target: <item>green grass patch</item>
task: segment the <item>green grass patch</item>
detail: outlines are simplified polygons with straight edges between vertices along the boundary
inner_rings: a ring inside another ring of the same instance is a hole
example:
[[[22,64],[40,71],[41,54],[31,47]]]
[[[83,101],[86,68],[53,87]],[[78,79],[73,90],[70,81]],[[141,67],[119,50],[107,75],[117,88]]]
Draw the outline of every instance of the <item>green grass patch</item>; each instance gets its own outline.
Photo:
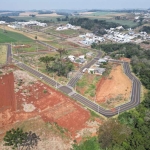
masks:
[[[117,14],[114,12],[94,12],[91,14],[88,15],[90,16],[103,16]]]
[[[35,42],[16,42],[12,44],[16,46],[12,48],[14,49],[13,50],[14,54],[16,53],[31,52],[35,52],[44,50],[48,50],[48,48],[42,45]],[[24,45],[25,47],[22,46],[21,48],[21,45]]]
[[[118,23],[122,25],[126,25],[130,27],[133,27],[137,25],[137,23],[132,21],[133,20],[116,20],[112,19],[114,20],[107,20],[107,22],[111,22]]]
[[[1,30],[0,28],[0,43],[16,42],[18,41],[27,42],[33,41],[33,40],[21,34],[15,32],[9,31],[3,32],[2,28]]]
[[[5,64],[6,62],[7,57],[6,59],[7,56],[7,46],[5,45],[0,45],[0,64]]]

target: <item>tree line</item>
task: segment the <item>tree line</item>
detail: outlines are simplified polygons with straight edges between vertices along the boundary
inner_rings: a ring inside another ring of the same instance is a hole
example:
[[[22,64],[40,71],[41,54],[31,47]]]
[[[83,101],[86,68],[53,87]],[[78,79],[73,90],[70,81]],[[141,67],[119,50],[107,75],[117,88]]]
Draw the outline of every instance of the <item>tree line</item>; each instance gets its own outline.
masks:
[[[98,35],[102,35],[106,34],[106,33],[105,29],[116,28],[117,26],[121,26],[120,25],[119,23],[110,22],[106,22],[108,21],[95,19],[94,20],[86,18],[70,18],[69,21],[69,23],[77,26],[82,26],[80,27],[84,28],[88,30],[91,30],[94,34]],[[127,25],[123,25],[124,28],[128,28],[128,26]]]
[[[150,26],[143,26],[141,30],[139,31],[143,31],[148,33],[149,35],[150,33]]]

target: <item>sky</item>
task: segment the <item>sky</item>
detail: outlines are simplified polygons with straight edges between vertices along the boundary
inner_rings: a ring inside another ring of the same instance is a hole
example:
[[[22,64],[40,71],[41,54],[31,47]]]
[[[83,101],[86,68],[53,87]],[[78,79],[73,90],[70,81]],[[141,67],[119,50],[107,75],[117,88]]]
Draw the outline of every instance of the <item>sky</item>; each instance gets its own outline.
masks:
[[[0,10],[31,10],[35,9],[39,10],[43,9],[47,10],[54,9],[77,9],[75,10],[82,9],[134,9],[139,8],[146,9],[150,8],[150,0],[0,0]]]

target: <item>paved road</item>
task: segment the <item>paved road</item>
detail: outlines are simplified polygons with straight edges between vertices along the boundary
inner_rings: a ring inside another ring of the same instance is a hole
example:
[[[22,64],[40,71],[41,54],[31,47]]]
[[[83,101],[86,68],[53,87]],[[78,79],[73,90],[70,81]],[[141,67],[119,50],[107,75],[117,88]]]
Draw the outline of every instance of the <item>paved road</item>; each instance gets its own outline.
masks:
[[[82,76],[84,74],[82,73],[85,68],[89,68],[94,64],[95,64],[98,58],[99,59],[101,56],[102,58],[102,52],[101,51],[97,51],[98,53],[96,57],[97,59],[96,59],[94,58],[89,62],[82,67],[80,69],[73,78],[69,81],[67,85],[71,87],[75,87],[75,85]]]
[[[42,41],[36,40],[37,43],[38,41],[38,43],[50,48],[53,50],[58,50],[56,48]]]
[[[7,63],[12,63],[12,56],[11,45],[9,44],[7,44]]]
[[[117,114],[125,111],[135,107],[140,104],[140,98],[141,84],[139,80],[133,75],[131,73],[129,65],[127,62],[122,62],[124,70],[124,72],[129,78],[132,82],[133,83],[131,95],[131,99],[130,102],[127,103],[119,106],[115,108],[112,110],[107,110],[101,107],[96,103],[86,98],[78,93],[75,92],[72,87],[68,86],[63,86],[59,83],[43,74],[36,70],[26,65],[21,62],[14,60],[16,65],[21,68],[29,72],[35,76],[39,78],[51,86],[53,86],[57,88],[64,93],[65,93],[74,99],[78,101],[85,106],[107,117],[111,117]],[[11,53],[9,51],[8,55],[9,53],[8,57],[10,57]],[[8,47],[8,50],[12,48],[10,47]]]

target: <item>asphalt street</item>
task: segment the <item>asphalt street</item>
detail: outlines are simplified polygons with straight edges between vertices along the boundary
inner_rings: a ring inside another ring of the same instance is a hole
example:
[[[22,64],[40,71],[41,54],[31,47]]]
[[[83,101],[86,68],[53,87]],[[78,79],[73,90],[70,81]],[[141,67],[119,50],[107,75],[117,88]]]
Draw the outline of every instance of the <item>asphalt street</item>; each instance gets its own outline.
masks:
[[[81,77],[82,77],[83,73],[82,73],[85,68],[89,68],[96,63],[97,60],[94,58],[92,60],[79,69],[79,70],[73,78],[71,78],[71,79],[68,83],[67,85],[71,87],[75,87],[76,84]],[[96,58],[100,59],[98,58],[102,57],[102,52],[101,51],[97,51],[98,53],[96,57]]]
[[[129,78],[132,82],[132,89],[130,102],[128,102],[125,104],[121,105],[117,107],[112,110],[107,110],[103,108],[96,103],[86,98],[75,91],[73,90],[72,86],[68,85],[67,86],[63,86],[59,83],[49,77],[38,71],[28,66],[23,63],[16,60],[13,60],[16,65],[21,68],[32,74],[38,78],[42,80],[51,86],[55,87],[56,88],[66,94],[79,102],[83,105],[97,112],[98,113],[107,117],[111,117],[120,113],[126,111],[139,105],[140,101],[141,83],[131,72],[130,69],[129,64],[126,62],[118,61],[123,64],[124,72]],[[95,60],[90,61],[87,65],[80,69],[79,73],[80,74],[81,74],[80,70],[81,71],[85,68],[93,64]],[[11,46],[8,46],[8,56],[7,54],[8,60],[11,56]],[[73,85],[80,77],[80,75],[78,77],[74,79],[74,82],[70,84]],[[99,52],[98,57],[101,55]]]

